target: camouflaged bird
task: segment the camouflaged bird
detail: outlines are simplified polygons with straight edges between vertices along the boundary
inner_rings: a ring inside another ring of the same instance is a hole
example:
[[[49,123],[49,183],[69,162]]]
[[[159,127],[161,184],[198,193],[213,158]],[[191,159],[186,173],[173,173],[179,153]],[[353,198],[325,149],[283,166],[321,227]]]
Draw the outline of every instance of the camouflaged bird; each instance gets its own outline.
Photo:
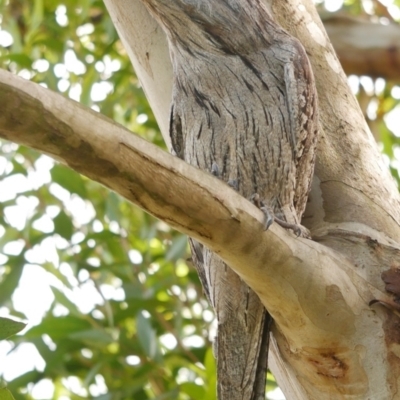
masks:
[[[317,97],[312,71],[304,49],[299,42],[276,24],[260,0],[141,0],[166,32],[169,44],[174,76],[170,128],[173,151],[181,158],[200,169],[211,172],[232,186],[245,198],[258,198],[269,216],[283,225],[305,235],[306,230],[299,225],[305,208],[314,167],[317,133]],[[218,382],[218,396],[220,400],[260,400],[265,398],[265,380],[267,365],[270,317],[254,292],[215,254],[196,241],[191,241],[192,257],[205,291],[218,319],[216,347]]]

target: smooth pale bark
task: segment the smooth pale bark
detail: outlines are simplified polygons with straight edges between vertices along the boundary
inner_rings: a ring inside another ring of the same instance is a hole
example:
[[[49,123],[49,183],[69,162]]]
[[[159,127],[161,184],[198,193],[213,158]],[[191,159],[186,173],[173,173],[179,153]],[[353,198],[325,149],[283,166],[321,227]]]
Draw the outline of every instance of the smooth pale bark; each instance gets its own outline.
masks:
[[[357,276],[361,276],[373,286],[382,290],[381,271],[399,266],[398,244],[400,237],[400,198],[395,184],[383,162],[355,98],[348,87],[347,81],[312,2],[295,0],[264,0],[278,22],[303,43],[312,63],[319,91],[321,124],[316,173],[309,204],[303,223],[310,228],[314,239],[325,245],[325,251],[332,247],[353,262],[351,281],[341,280],[343,262],[335,262],[328,269],[321,261],[311,273],[312,279],[305,274],[307,259],[303,251],[292,253],[304,262],[289,285],[286,285],[285,268],[288,258],[282,259],[279,267],[258,282],[238,271],[235,261],[241,256],[235,251],[228,262],[260,296],[276,320],[274,350],[272,354],[272,368],[288,398],[331,399],[335,398],[370,399],[392,398],[399,390],[400,365],[398,355],[399,336],[395,328],[397,315],[378,305],[369,310],[365,297],[362,301],[358,296],[370,287],[365,282],[359,288]],[[144,9],[139,0],[105,0],[106,4],[121,36],[151,103],[165,138],[168,143],[167,119],[172,74],[164,35]],[[298,298],[300,309],[292,303],[286,308],[286,300],[292,296]],[[326,284],[329,279],[339,280],[340,284]],[[355,296],[349,286],[357,285]],[[335,313],[325,309],[333,306]],[[307,305],[314,311],[309,315]],[[149,48],[142,43],[152,43]]]
[[[309,55],[315,74],[320,103],[321,135],[316,167],[316,175],[311,196],[311,203],[307,212],[314,239],[341,252],[354,262],[356,272],[363,275],[374,285],[381,285],[380,278],[382,270],[393,268],[399,265],[398,254],[389,262],[371,257],[368,239],[363,242],[358,239],[361,232],[369,237],[372,229],[382,238],[389,238],[399,243],[399,224],[400,218],[399,193],[392,179],[383,164],[375,142],[358,105],[347,84],[346,77],[342,70],[320,20],[312,1],[293,0],[286,2],[271,0],[272,8],[277,21],[286,29],[301,40]],[[353,383],[363,382],[368,391],[355,395],[351,390],[339,391],[342,396],[354,398],[391,398],[399,389],[400,361],[397,356],[397,343],[399,339],[393,332],[393,320],[398,317],[391,315],[388,321],[383,322],[386,351],[372,360],[373,366],[368,366],[363,355],[359,356],[367,376],[359,375]],[[364,349],[369,356],[380,345],[370,336],[371,346]],[[368,374],[369,367],[374,369],[374,374]],[[370,331],[366,329],[364,335],[371,335]],[[291,359],[291,353],[285,357]]]
[[[322,16],[324,25],[342,66],[347,75],[353,74],[358,75],[367,75],[373,77],[382,77],[386,79],[399,81],[400,77],[400,48],[399,44],[400,28],[398,24],[390,23],[388,26],[381,23],[374,23],[366,19],[351,17],[347,15],[337,14]]]

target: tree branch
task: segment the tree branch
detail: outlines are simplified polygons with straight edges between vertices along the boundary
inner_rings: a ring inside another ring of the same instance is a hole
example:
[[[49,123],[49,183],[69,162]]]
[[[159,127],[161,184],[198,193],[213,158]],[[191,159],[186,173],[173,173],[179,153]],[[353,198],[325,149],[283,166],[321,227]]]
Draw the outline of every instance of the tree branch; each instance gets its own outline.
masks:
[[[99,182],[120,194],[136,205],[179,230],[197,239],[217,253],[225,260],[264,297],[269,309],[282,310],[282,300],[294,289],[297,293],[300,280],[316,280],[315,270],[320,270],[321,274],[317,281],[322,287],[332,280],[332,276],[324,277],[323,270],[338,264],[349,268],[350,264],[325,248],[309,240],[299,239],[276,225],[265,233],[263,226],[263,213],[218,179],[195,168],[161,150],[108,119],[76,103],[33,83],[28,82],[5,71],[0,71],[0,107],[2,111],[0,122],[0,137],[33,148],[53,157],[77,171]],[[291,303],[286,312],[298,315],[305,313]],[[284,279],[290,285],[285,292],[281,286]],[[374,297],[370,294],[361,301],[365,304]],[[284,301],[295,302],[298,295],[293,293],[293,299]],[[338,286],[349,286],[342,282],[337,282]],[[269,259],[268,268],[264,263]]]
[[[347,15],[339,14],[332,14],[326,17],[322,16],[324,25],[342,66],[347,75],[353,74],[360,75],[367,75],[373,77],[381,77],[398,81],[400,78],[400,48],[399,44],[400,30],[400,25],[392,23],[388,25],[374,23],[365,19],[352,17]]]
[[[289,357],[291,349],[296,349],[296,363],[301,363],[306,374],[324,371],[332,360],[340,359],[340,366],[356,375],[361,373],[355,346],[363,341],[365,325],[357,325],[357,316],[363,313],[371,313],[367,303],[375,298],[391,301],[382,291],[368,284],[354,272],[354,266],[340,254],[309,240],[296,238],[275,224],[265,233],[262,212],[226,185],[211,175],[203,172],[170,155],[99,114],[40,86],[17,77],[5,71],[0,71],[0,137],[34,148],[59,160],[72,168],[112,189],[143,209],[198,240],[220,255],[256,292],[275,319],[280,334],[275,335]],[[326,348],[335,342],[342,351],[326,357]],[[381,328],[372,317],[369,329],[379,335]]]

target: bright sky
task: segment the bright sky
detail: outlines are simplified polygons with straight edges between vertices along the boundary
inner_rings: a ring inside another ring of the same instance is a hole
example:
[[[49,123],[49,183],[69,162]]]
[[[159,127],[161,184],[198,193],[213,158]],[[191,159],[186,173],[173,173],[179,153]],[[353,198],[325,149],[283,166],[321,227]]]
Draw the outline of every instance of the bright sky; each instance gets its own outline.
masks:
[[[102,298],[92,283],[79,285],[68,264],[60,264],[56,250],[66,245],[63,240],[50,238],[30,251],[27,258],[30,264],[26,265],[18,287],[12,299],[17,310],[23,312],[28,318],[28,329],[39,323],[53,301],[54,297],[50,288],[52,286],[64,291],[71,301],[75,303],[83,313],[90,313],[96,304],[102,304]],[[0,374],[7,380],[11,380],[20,375],[33,369],[43,371],[45,365],[43,360],[32,344],[22,344],[13,352],[10,341],[0,341]],[[37,171],[29,173],[27,177],[17,175],[0,181],[0,201],[14,198],[20,192],[37,188],[50,181],[50,170],[55,162],[43,155],[36,163]],[[70,86],[69,73],[85,74],[85,66],[76,57],[72,50],[67,50],[64,64],[58,64],[55,69],[56,76],[60,79],[58,88],[62,91],[69,91],[69,96],[79,101],[81,90],[80,85]],[[77,222],[83,223],[94,218],[95,212],[91,204],[69,193],[57,185],[52,184],[52,193],[62,200]],[[20,196],[16,206],[5,209],[5,216],[12,226],[23,229],[37,202],[37,198]],[[348,79],[353,92],[357,93],[360,83],[367,93],[378,93],[383,91],[386,82],[378,79],[374,82],[368,77],[360,78],[353,76]],[[53,385],[50,380],[45,379],[29,388],[32,398],[45,400],[53,398]],[[52,262],[67,277],[73,288],[68,292],[53,275],[46,272],[39,264],[44,261]],[[35,228],[47,232],[52,231],[52,218],[59,212],[58,207],[47,207],[45,215],[35,222]],[[396,108],[384,117],[388,127],[396,136],[400,138],[400,106]],[[108,299],[123,300],[125,292],[117,285],[103,285],[101,289],[103,296]],[[91,95],[93,100],[100,101],[113,89],[108,82],[99,82],[93,86]],[[102,375],[97,375],[94,383],[89,388],[90,396],[98,396],[107,391]],[[76,394],[87,395],[86,390],[75,376],[64,380],[66,386]],[[106,57],[104,61],[95,67],[100,71],[107,74],[119,69],[119,63]],[[68,22],[65,6],[60,6],[56,12],[58,23],[64,27]],[[326,9],[333,12],[339,10],[343,4],[343,0],[325,0]],[[5,252],[10,255],[22,252],[23,243],[13,242],[6,247]],[[0,46],[9,47],[12,43],[12,36],[0,28]],[[394,17],[399,17],[399,9],[393,5],[393,0],[379,0],[388,7]],[[44,72],[50,67],[46,60],[40,60],[35,63],[35,69]],[[284,396],[278,389],[268,394],[268,399],[283,400]],[[91,32],[92,26],[88,24],[79,28],[78,36],[82,36]],[[8,167],[8,162],[5,157],[0,157],[0,176]],[[377,110],[372,102],[368,110],[369,117],[373,118]],[[57,315],[67,314],[67,310],[61,305],[54,310]],[[400,87],[396,86],[392,92],[393,98],[400,99]],[[365,10],[372,6],[372,0],[363,0]],[[8,316],[8,310],[0,307],[0,316]],[[394,163],[396,168],[400,165],[400,150]],[[50,349],[54,344],[49,337],[44,337]],[[25,70],[21,74],[24,78],[30,79],[30,72]],[[4,256],[0,254],[0,275],[2,271],[1,264],[5,262]],[[131,253],[132,262],[141,255]],[[81,238],[77,234],[74,239],[78,244]],[[0,238],[4,233],[4,228],[0,227]],[[136,361],[132,358],[128,360],[133,366]],[[70,397],[65,396],[59,400],[68,400]],[[318,4],[324,0],[315,0]]]

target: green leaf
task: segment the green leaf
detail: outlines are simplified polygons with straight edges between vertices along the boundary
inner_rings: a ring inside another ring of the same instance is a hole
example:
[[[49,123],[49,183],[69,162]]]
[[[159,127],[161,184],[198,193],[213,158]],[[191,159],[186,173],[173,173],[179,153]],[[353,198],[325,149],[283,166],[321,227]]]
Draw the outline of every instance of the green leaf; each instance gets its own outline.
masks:
[[[267,382],[266,389],[267,393],[274,390],[278,387],[277,383],[273,375],[269,372],[267,374]]]
[[[174,260],[184,257],[186,253],[187,243],[188,245],[187,237],[184,235],[179,235],[178,237],[174,238],[174,239],[166,255],[165,254],[165,258],[167,261]]]
[[[26,333],[25,338],[30,338],[40,336],[44,334],[48,334],[53,340],[58,340],[67,337],[72,334],[81,331],[86,330],[91,328],[90,324],[87,320],[83,319],[85,317],[80,318],[72,316],[65,316],[57,318],[50,316],[44,320],[43,320],[41,324],[32,328]]]
[[[40,379],[41,375],[41,373],[36,370],[32,370],[27,372],[26,373],[19,376],[12,381],[8,383],[8,387],[14,392],[16,397],[17,396],[19,400],[21,397],[19,393],[17,393],[18,388],[21,387],[28,385],[31,382],[36,382]],[[25,397],[24,400],[26,399]]]
[[[97,400],[112,400],[113,398],[113,397],[111,393],[106,393],[108,394],[105,394],[98,396],[93,399]]]
[[[110,192],[107,198],[106,203],[106,214],[110,220],[111,221],[119,221],[121,216],[120,210],[119,207],[121,201],[120,198],[114,192]]]
[[[177,399],[179,394],[178,390],[176,389],[172,389],[174,390],[169,391],[158,396],[153,398],[153,400],[166,400]]]
[[[84,80],[82,86],[82,91],[80,101],[80,103],[89,107],[93,102],[92,103],[91,96],[91,90],[94,83],[99,79],[99,75],[93,66],[91,66],[87,71],[84,76]]]
[[[99,372],[103,365],[103,362],[98,362],[100,363],[95,364],[88,372],[84,380],[83,384],[86,388],[87,387],[93,382],[94,382],[95,377]]]
[[[64,286],[70,289],[72,289],[72,285],[71,284],[66,276],[62,274],[62,272],[51,263],[47,262],[42,264],[42,267],[56,278],[60,280]]]
[[[91,330],[80,331],[69,335],[69,339],[78,340],[88,344],[92,346],[105,346],[115,341],[113,339],[106,331],[99,329],[89,329]]]
[[[24,266],[24,256],[20,255],[16,257],[9,257],[8,264],[12,270],[7,274],[3,280],[0,285],[0,306],[7,302],[11,300],[11,296],[18,285]]]
[[[31,27],[30,27],[32,31],[36,30],[40,25],[42,23],[43,17],[43,0],[35,0],[34,2],[33,13],[31,17]]]
[[[204,388],[192,382],[186,382],[180,385],[181,392],[186,394],[189,395],[190,399],[193,400],[201,400],[205,397],[205,392]]]
[[[6,318],[0,317],[0,340],[3,340],[21,331],[26,325],[26,324]]]
[[[154,330],[151,325],[149,320],[143,316],[142,312],[138,312],[136,321],[137,329],[137,333],[139,341],[143,349],[146,354],[150,359],[154,359],[158,358],[159,353],[158,348],[158,344],[156,334]]]
[[[66,168],[66,167],[59,165],[55,165],[51,171],[52,180],[67,190],[72,194],[73,193],[77,194],[83,198],[87,198],[87,192],[85,184],[80,174]]]
[[[5,60],[6,59],[14,62],[20,66],[22,68],[29,68],[29,70],[32,66],[32,59],[25,54],[13,54],[6,57],[2,56],[1,58],[0,56],[0,62]]]
[[[0,389],[0,400],[14,400],[14,398],[8,389],[4,388],[2,389]]]
[[[76,316],[80,316],[80,313],[76,305],[68,299],[68,297],[61,291],[55,287],[51,286],[50,287],[55,297],[55,300],[62,305],[68,309],[71,314]]]
[[[206,353],[204,364],[206,369],[207,378],[207,382],[208,384],[206,389],[206,393],[204,397],[204,400],[216,400],[216,365],[214,356],[211,348],[209,348]]]
[[[73,224],[71,220],[64,211],[61,211],[53,220],[55,227],[55,232],[59,234],[59,235],[67,240],[70,240],[74,230]]]

